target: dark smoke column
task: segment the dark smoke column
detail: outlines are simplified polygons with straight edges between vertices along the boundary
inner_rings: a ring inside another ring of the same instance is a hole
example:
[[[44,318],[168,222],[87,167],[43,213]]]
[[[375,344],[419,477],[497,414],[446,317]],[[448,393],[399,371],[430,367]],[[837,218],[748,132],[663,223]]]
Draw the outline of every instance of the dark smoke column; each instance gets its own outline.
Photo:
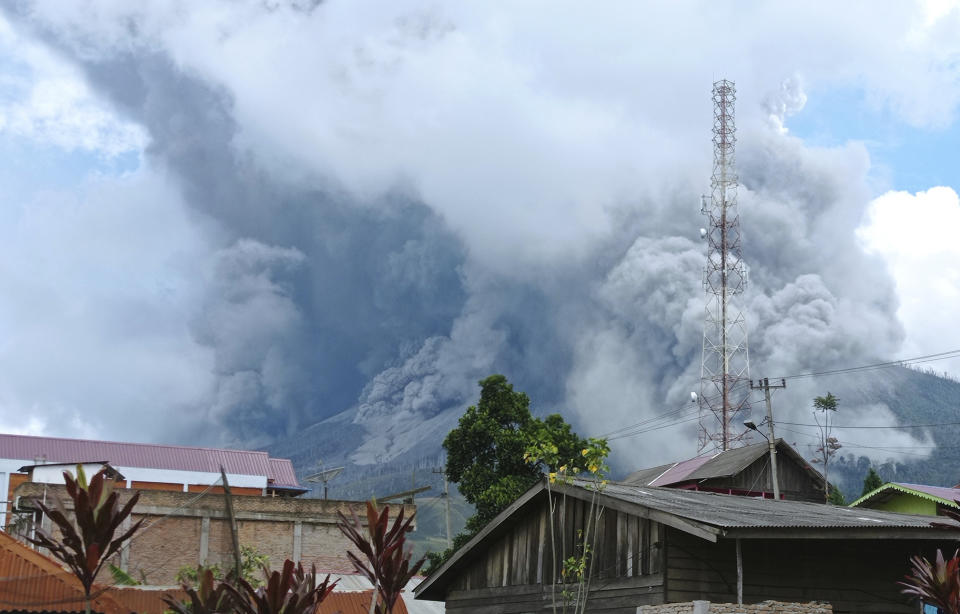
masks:
[[[749,407],[749,360],[745,317],[734,299],[743,293],[746,285],[745,267],[742,261],[737,196],[738,180],[735,169],[735,120],[734,109],[736,90],[733,81],[721,80],[713,84],[714,117],[713,134],[714,158],[710,197],[702,197],[702,213],[708,217],[708,226],[702,233],[708,244],[707,257],[703,280],[706,296],[701,368],[699,450],[703,450],[711,444],[722,450],[731,449],[744,439],[744,429],[732,427]]]

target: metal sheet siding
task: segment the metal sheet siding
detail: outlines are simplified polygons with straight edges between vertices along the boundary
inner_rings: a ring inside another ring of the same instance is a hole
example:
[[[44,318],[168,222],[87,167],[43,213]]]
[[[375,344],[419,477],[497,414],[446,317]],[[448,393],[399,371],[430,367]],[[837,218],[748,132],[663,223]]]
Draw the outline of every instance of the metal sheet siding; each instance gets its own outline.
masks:
[[[61,438],[0,434],[0,458],[23,459],[26,464],[32,464],[40,457],[49,462],[106,461],[115,466],[123,466],[192,471],[217,472],[222,464],[228,473],[266,476],[270,475],[270,464],[267,452],[173,446],[168,445],[112,442]]]
[[[60,567],[54,560],[28,548],[5,533],[0,532],[0,609],[36,612],[51,611],[84,611],[83,587],[73,574]],[[93,600],[92,610],[104,614],[120,614],[123,608],[104,594]]]

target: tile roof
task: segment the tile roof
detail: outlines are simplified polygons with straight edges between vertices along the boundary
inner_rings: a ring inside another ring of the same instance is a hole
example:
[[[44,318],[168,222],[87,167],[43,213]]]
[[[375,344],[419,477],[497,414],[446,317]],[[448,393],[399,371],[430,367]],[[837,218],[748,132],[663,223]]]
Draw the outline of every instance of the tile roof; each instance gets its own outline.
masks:
[[[291,486],[299,486],[290,461],[285,459],[270,459],[266,452],[241,450],[178,446],[157,444],[131,443],[5,434],[0,434],[0,458],[22,459],[32,464],[38,457],[54,463],[105,461],[117,466],[205,472],[219,472],[221,465],[231,474],[269,476],[276,475],[276,483]]]
[[[25,546],[4,532],[0,532],[0,610],[16,610],[32,612],[68,612],[85,611],[84,594],[81,583],[72,573],[64,569],[53,559]],[[91,604],[92,610],[104,614],[120,614],[124,612],[120,605],[108,595],[100,594]]]

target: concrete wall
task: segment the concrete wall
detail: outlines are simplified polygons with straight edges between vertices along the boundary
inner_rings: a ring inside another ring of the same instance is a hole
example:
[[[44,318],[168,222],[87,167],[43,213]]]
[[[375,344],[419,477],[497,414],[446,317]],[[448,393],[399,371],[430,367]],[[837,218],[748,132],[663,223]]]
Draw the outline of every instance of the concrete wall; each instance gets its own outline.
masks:
[[[767,601],[755,604],[748,604],[712,603],[708,601],[694,601],[690,602],[637,607],[636,614],[832,614],[832,608],[830,604],[820,602],[800,603],[793,603],[773,601]]]
[[[137,578],[145,577],[148,584],[173,584],[176,573],[182,566],[219,563],[224,568],[233,564],[232,543],[224,496],[213,493],[197,494],[167,491],[143,491],[130,522],[144,518],[144,524],[116,563]],[[233,496],[233,503],[240,543],[269,556],[271,567],[278,569],[285,559],[300,560],[306,565],[315,564],[319,571],[353,571],[345,553],[350,545],[336,526],[338,510],[350,517],[352,506],[363,519],[363,502],[329,501],[314,499]],[[27,483],[19,486],[15,493],[24,499],[42,496],[44,484]],[[46,485],[48,498],[58,495],[65,504],[69,501],[62,486]],[[128,490],[118,490],[121,506],[134,493]],[[416,506],[406,505],[405,515],[411,514]]]

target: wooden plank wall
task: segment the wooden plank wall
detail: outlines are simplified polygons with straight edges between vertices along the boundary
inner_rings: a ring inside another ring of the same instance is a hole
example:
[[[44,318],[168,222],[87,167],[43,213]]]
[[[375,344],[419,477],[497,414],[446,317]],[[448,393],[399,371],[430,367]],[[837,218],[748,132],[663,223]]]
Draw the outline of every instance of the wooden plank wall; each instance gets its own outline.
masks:
[[[663,526],[658,523],[613,510],[592,508],[589,501],[555,496],[555,509],[552,517],[545,496],[539,506],[517,517],[509,527],[457,575],[446,601],[447,612],[508,613],[550,611],[552,578],[559,578],[563,559],[582,553],[583,536],[588,530],[595,535],[591,568],[591,587],[590,612],[634,613],[638,605],[662,603]]]
[[[778,454],[778,482],[781,494],[785,499],[797,501],[823,502],[823,492],[817,488],[810,476],[790,458],[784,454]],[[743,470],[731,478],[704,481],[704,486],[720,488],[731,488],[737,490],[754,492],[771,491],[769,456],[763,455]]]
[[[907,559],[914,553],[929,555],[936,550],[936,544],[904,540],[787,540],[741,540],[745,603],[755,603],[769,599],[800,602],[827,601],[833,605],[835,613],[916,613],[917,605],[901,594],[897,583],[907,571]],[[667,602],[706,600],[717,602],[736,602],[736,560],[734,540],[722,539],[717,544],[668,528],[665,581]]]

